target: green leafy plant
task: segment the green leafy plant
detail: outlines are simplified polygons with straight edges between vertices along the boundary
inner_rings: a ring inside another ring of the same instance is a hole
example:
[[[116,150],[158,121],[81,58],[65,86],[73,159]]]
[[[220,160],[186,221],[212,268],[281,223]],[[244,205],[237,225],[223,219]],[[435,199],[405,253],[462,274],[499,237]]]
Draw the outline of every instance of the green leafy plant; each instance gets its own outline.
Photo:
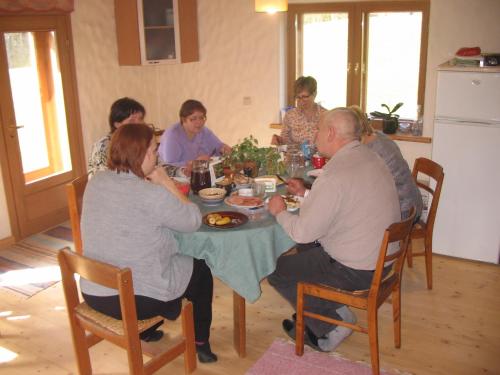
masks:
[[[250,135],[232,147],[231,152],[224,157],[224,165],[230,167],[234,170],[240,170],[246,164],[251,164],[254,168],[254,175],[256,175],[259,168],[263,167],[270,173],[274,174],[279,172],[279,163],[280,155],[275,147],[259,147],[257,139],[251,135]]]
[[[399,122],[399,115],[394,113],[404,104],[401,102],[395,105],[392,109],[386,104],[380,105],[387,110],[387,113],[376,111],[370,113],[370,115],[374,117],[383,119],[383,132],[389,134],[395,133],[398,128]]]

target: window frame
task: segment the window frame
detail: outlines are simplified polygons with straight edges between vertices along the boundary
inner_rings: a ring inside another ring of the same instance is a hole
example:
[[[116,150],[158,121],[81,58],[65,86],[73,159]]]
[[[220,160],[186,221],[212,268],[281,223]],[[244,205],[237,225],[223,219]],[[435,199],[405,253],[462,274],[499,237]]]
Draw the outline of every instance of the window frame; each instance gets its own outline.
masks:
[[[366,80],[367,52],[368,44],[367,44],[369,28],[367,26],[368,14],[374,12],[398,12],[418,11],[422,12],[422,23],[417,102],[423,114],[424,108],[425,87],[426,79],[430,0],[417,0],[415,1],[392,1],[362,2],[328,3],[300,4],[289,4],[287,19],[287,96],[286,100],[289,105],[294,105],[294,97],[293,86],[294,82],[299,75],[301,58],[302,28],[303,13],[315,13],[338,12],[348,13],[349,23],[348,58],[346,105],[358,105],[366,111]]]

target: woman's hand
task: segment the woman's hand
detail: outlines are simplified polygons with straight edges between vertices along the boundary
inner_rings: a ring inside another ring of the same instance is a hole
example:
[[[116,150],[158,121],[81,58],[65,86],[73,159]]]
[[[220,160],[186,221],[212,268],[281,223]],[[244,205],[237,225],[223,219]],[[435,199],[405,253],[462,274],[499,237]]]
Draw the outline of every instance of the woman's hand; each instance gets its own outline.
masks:
[[[277,194],[273,196],[272,196],[268,204],[268,211],[274,216],[278,215],[282,211],[286,210],[286,204],[282,197],[278,194]]]
[[[283,142],[283,138],[278,135],[274,134],[272,137],[271,144],[274,145],[278,146],[282,144]]]
[[[223,144],[220,149],[219,152],[220,150],[221,155],[223,155],[227,154],[231,152],[232,148],[226,144]]]
[[[287,189],[290,194],[303,197],[305,193],[306,189],[306,188],[304,184],[304,180],[300,178],[292,178],[287,181],[288,185],[287,184]]]
[[[170,192],[183,202],[188,203],[189,199],[178,189],[173,179],[168,176],[164,168],[157,166],[146,178],[153,183],[164,187]]]

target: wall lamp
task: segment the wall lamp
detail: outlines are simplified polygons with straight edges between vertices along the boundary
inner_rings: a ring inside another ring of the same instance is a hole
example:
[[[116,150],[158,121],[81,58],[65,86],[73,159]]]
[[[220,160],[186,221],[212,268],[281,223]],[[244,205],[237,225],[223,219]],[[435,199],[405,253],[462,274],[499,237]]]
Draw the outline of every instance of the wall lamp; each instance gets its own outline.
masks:
[[[258,12],[266,12],[272,14],[272,13],[281,12],[286,12],[288,8],[288,1],[286,0],[255,0],[255,11]]]

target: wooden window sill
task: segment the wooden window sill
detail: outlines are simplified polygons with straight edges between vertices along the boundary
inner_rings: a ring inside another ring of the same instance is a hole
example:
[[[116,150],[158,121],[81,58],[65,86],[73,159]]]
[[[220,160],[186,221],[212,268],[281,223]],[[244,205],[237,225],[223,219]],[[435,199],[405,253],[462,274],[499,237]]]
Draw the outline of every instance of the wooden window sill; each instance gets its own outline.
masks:
[[[397,141],[414,142],[419,143],[426,143],[428,144],[432,142],[432,138],[431,137],[421,136],[416,136],[409,134],[405,134],[398,132],[394,134],[388,134],[389,138],[390,138]],[[268,126],[272,129],[282,130],[282,124],[278,123],[272,123]]]

